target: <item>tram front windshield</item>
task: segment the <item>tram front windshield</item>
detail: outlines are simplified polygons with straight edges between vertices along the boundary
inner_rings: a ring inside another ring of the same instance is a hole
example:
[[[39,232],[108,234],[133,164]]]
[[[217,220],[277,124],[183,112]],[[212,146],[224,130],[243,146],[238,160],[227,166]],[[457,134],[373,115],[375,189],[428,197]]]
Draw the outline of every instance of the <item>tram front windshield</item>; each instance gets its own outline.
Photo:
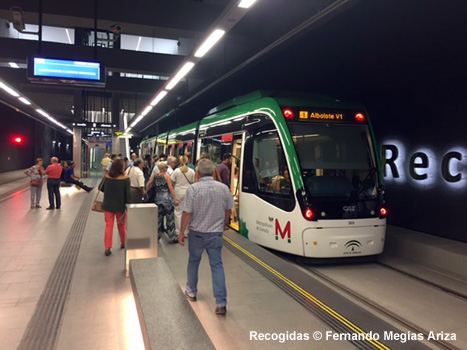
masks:
[[[365,200],[374,199],[377,194],[377,178],[375,162],[371,152],[370,139],[366,126],[358,125],[315,124],[295,123],[290,123],[289,126],[301,166],[305,186],[309,194],[313,197],[334,197]]]

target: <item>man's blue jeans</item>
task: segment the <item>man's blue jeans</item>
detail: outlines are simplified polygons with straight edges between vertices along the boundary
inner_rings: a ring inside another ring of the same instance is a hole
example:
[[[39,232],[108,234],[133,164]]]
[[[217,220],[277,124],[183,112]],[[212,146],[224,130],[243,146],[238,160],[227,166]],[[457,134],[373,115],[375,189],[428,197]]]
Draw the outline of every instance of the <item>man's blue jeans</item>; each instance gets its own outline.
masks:
[[[188,240],[189,258],[187,272],[187,282],[186,289],[189,295],[193,296],[197,296],[198,272],[203,251],[206,250],[208,255],[211,268],[212,275],[213,291],[217,306],[226,306],[227,301],[226,300],[227,295],[224,270],[222,260],[223,232],[207,233],[203,233],[190,230]]]

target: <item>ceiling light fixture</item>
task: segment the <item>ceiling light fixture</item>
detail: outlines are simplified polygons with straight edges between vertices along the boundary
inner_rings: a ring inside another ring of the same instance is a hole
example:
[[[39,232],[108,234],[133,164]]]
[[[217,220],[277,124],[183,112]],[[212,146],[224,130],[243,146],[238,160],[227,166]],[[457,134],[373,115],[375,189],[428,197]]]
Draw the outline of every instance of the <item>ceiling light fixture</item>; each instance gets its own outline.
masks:
[[[68,28],[65,28],[66,34],[70,45],[71,44],[72,44],[71,38],[69,32]]]
[[[167,95],[168,92],[164,90],[162,91],[151,101],[150,105],[153,106],[154,106]]]
[[[36,109],[37,112],[45,117],[50,119],[51,118],[47,113],[40,109]]]
[[[141,114],[140,117],[143,117],[149,113],[153,107],[151,106],[147,106]]]
[[[27,105],[31,105],[31,102],[27,100],[27,99],[23,97],[19,97],[19,100],[23,103]]]
[[[12,68],[14,68],[18,69],[19,67],[17,63],[13,62],[9,62],[9,66]]]
[[[140,36],[138,40],[137,46],[136,47],[136,51],[139,51],[139,48],[141,43],[142,37]]]
[[[257,0],[242,0],[238,6],[238,7],[243,8],[248,8],[252,6],[256,1]]]
[[[217,29],[216,28],[209,36],[199,48],[196,52],[194,56],[197,57],[203,57],[218,41],[222,38],[225,33],[225,30]]]
[[[177,73],[174,77],[169,83],[166,87],[167,90],[171,90],[188,72],[192,69],[195,64],[196,63],[190,62],[186,62],[184,65]]]
[[[1,88],[7,92],[11,95],[15,97],[19,97],[20,96],[16,91],[12,89],[8,86],[2,82],[0,80],[0,88]]]

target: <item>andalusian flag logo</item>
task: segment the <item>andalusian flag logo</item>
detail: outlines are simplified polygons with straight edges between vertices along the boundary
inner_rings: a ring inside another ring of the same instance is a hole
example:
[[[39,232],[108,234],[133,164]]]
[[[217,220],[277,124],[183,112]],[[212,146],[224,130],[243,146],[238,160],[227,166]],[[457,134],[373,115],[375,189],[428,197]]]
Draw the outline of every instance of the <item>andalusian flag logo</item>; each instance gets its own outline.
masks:
[[[357,240],[350,240],[345,244],[345,248],[348,249],[352,250],[350,251],[355,251],[356,248],[359,249],[361,248],[361,243]]]

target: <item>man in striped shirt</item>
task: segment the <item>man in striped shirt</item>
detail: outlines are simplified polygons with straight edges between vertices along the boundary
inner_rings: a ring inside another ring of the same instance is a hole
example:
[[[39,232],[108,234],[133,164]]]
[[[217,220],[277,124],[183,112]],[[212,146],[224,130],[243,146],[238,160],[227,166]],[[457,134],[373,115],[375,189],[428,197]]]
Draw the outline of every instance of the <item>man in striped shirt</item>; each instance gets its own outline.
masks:
[[[229,190],[223,183],[214,180],[212,176],[216,165],[209,159],[201,159],[198,163],[198,170],[201,176],[200,180],[189,187],[184,200],[180,231],[178,242],[184,247],[184,233],[189,223],[189,258],[187,272],[187,281],[185,295],[191,301],[196,301],[199,265],[203,251],[207,250],[212,273],[213,290],[217,305],[215,313],[221,315],[226,315],[226,292],[225,277],[222,260],[223,234],[224,227],[229,221],[231,209],[236,205]]]

